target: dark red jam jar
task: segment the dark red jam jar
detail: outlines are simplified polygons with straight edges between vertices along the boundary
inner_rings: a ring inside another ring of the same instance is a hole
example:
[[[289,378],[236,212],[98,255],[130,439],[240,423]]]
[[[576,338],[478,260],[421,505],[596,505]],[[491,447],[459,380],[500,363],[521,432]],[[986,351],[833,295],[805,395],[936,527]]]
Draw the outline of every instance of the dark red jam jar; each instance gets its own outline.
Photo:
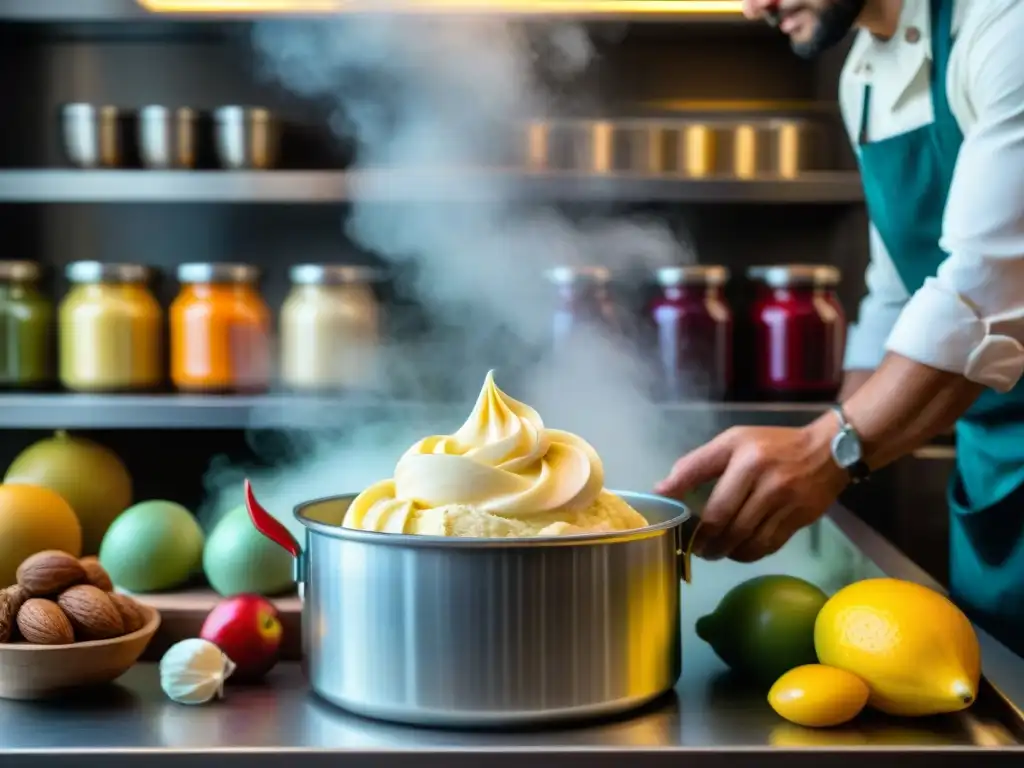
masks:
[[[729,278],[729,270],[720,266],[681,266],[656,270],[655,278],[661,292],[648,305],[648,317],[655,327],[659,364],[657,394],[660,399],[679,400],[698,398],[722,399],[729,393],[732,383],[733,315],[722,291]]]
[[[840,278],[839,270],[830,266],[806,265],[784,265],[750,268],[747,276],[758,284],[752,312],[756,353],[756,384],[759,394],[765,398],[786,400],[829,399],[835,395],[841,383],[846,318],[836,293]]]
[[[555,350],[563,350],[583,333],[595,333],[605,338],[618,338],[623,332],[622,320],[620,312],[610,290],[611,274],[608,269],[601,267],[557,267],[547,271],[546,276],[555,288],[556,294],[552,322],[552,339]]]

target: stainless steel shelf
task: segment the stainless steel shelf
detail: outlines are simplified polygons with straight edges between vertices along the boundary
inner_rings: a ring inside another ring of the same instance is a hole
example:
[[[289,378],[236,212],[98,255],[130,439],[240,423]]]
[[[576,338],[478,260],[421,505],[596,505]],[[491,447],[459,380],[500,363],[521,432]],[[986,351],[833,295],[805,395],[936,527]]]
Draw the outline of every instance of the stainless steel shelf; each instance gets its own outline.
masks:
[[[269,15],[267,11],[260,12],[246,9],[199,13],[184,11],[165,13],[153,13],[139,5],[135,0],[0,0],[0,21],[13,21],[42,23],[172,21],[221,22],[227,20],[265,19]],[[618,21],[649,22],[751,24],[735,11],[682,13],[659,10],[656,3],[648,1],[637,5],[637,10],[624,9],[621,3],[607,3],[597,0],[573,5],[566,3],[533,11],[522,6],[510,6],[515,15],[538,16],[570,16],[574,18]],[[271,15],[308,16],[324,15],[325,11],[315,12],[282,12],[279,7],[270,11]],[[324,7],[324,2],[306,4],[311,7]],[[446,10],[443,3],[439,3],[440,10]]]
[[[0,429],[314,429],[338,427],[351,422],[353,414],[404,412],[408,416],[435,415],[449,407],[455,420],[465,411],[466,404],[429,404],[406,401],[385,401],[354,397],[348,398],[308,397],[284,395],[247,396],[205,396],[166,394],[144,395],[94,395],[50,393],[46,394],[0,394]],[[811,420],[827,407],[822,404],[724,403],[692,402],[663,405],[667,417],[685,418],[686,414],[712,411],[721,416],[722,426],[732,423],[800,424]]]
[[[71,170],[0,170],[0,203],[306,203],[321,204],[343,202],[353,199],[391,201],[425,198],[457,201],[509,195],[533,199],[598,201],[633,200],[654,202],[771,203],[844,204],[862,202],[863,195],[857,172],[808,173],[794,180],[771,178],[744,180],[732,178],[682,179],[628,175],[592,175],[567,173],[362,171],[356,172],[309,171],[193,171]]]

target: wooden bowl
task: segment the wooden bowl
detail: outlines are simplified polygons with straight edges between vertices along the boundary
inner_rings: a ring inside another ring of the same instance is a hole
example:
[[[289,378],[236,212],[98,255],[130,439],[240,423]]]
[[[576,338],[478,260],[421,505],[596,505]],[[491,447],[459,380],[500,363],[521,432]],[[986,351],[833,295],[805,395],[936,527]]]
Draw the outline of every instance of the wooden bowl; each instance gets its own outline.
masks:
[[[160,614],[153,608],[140,604],[148,618],[144,627],[132,633],[111,639],[90,641],[61,645],[41,645],[26,643],[0,644],[0,698],[22,700],[42,699],[52,697],[70,689],[112,682],[135,664],[160,626]]]

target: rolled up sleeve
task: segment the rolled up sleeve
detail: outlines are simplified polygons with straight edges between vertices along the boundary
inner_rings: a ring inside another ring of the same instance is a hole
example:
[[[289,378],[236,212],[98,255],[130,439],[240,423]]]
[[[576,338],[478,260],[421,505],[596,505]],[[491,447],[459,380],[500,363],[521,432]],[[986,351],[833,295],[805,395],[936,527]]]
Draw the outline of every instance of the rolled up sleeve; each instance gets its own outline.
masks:
[[[844,361],[844,370],[875,370],[884,356],[886,341],[909,297],[907,292],[876,228],[871,224],[869,234],[870,259],[865,276],[867,291],[859,306],[856,324],[852,324],[848,330]]]
[[[1020,51],[1024,36],[1024,3],[1013,3],[996,21],[974,31],[969,40],[958,40],[958,45],[968,44],[963,82],[975,120],[967,131],[960,150],[944,216],[941,248],[949,254],[937,271],[908,301],[887,339],[886,349],[934,368],[956,373],[998,391],[1009,391],[1024,374],[1024,57]]]

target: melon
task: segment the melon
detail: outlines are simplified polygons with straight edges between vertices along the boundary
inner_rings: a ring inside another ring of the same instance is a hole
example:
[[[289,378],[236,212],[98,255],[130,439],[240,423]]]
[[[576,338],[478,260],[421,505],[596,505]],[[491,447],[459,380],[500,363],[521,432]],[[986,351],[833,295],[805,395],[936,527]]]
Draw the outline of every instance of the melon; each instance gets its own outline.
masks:
[[[255,528],[244,506],[239,506],[225,514],[215,527],[206,542],[203,561],[205,575],[210,584],[217,592],[226,597],[246,593],[266,595],[276,595],[294,588],[292,556],[277,544],[269,540]]]
[[[109,449],[92,441],[58,432],[55,436],[40,441],[28,447],[17,456],[7,471],[4,482],[41,486],[54,491],[64,498],[78,517],[82,530],[82,554],[92,555],[98,552],[103,537],[113,520],[132,503],[132,480],[122,461]]]
[[[151,500],[136,504],[119,515],[108,530],[100,548],[99,560],[116,586],[132,592],[144,593],[171,589],[187,582],[201,568],[204,537],[202,530],[192,513],[180,504],[163,500]]]
[[[59,494],[46,488],[23,484],[5,483],[0,485],[0,588],[15,583],[17,567],[29,556],[43,550],[54,549],[64,551],[77,557],[81,554],[82,532],[77,516],[70,506]]]

